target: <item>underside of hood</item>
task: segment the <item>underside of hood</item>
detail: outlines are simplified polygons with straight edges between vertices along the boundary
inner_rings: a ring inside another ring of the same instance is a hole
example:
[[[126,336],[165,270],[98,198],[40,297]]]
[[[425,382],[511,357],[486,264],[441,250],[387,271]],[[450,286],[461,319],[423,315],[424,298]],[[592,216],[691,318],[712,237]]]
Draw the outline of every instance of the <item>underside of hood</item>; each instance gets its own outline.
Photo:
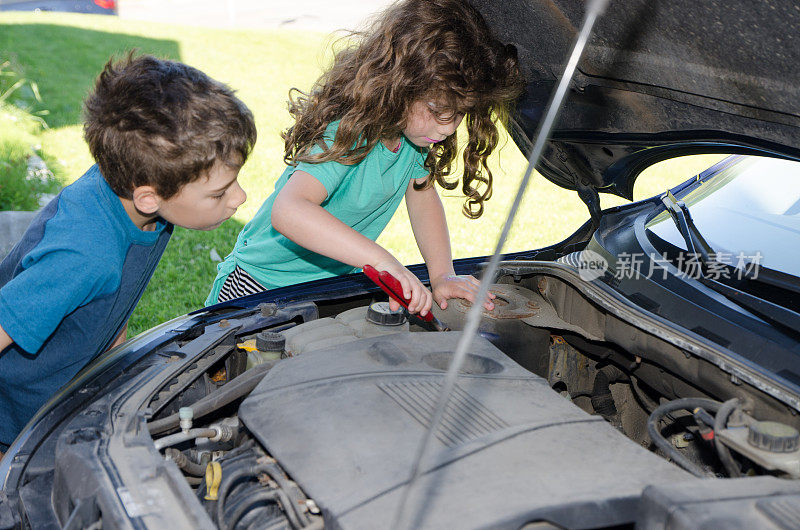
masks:
[[[554,183],[570,189],[603,191],[631,199],[635,177],[645,167],[664,158],[696,152],[752,152],[800,159],[800,68],[800,5],[794,0],[613,0],[596,24],[538,170]],[[549,99],[569,55],[586,11],[584,0],[472,0],[500,40],[516,46],[528,86],[513,115],[512,134],[523,152],[528,152]]]

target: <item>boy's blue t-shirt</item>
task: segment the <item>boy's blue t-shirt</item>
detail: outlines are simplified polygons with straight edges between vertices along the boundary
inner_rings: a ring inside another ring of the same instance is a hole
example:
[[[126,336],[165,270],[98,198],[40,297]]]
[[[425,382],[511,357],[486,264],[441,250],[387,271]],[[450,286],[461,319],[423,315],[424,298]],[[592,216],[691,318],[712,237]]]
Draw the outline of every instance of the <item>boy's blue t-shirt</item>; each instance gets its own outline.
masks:
[[[125,325],[158,263],[172,231],[172,224],[159,222],[155,231],[141,231],[131,220],[118,197],[110,188],[97,167],[93,167],[79,179],[67,187],[43,209],[8,256],[0,264],[0,325],[15,342],[0,353],[0,443],[9,445],[25,424],[49,398],[97,355],[107,349]]]
[[[351,266],[313,252],[298,245],[275,230],[271,225],[272,206],[277,195],[295,171],[301,170],[310,174],[322,183],[329,194],[321,206],[338,219],[372,240],[377,239],[392,217],[403,198],[411,180],[427,177],[428,173],[424,166],[426,152],[403,139],[397,152],[391,151],[380,142],[358,164],[346,165],[333,161],[313,164],[303,162],[287,167],[276,183],[274,192],[263,204],[255,216],[241,231],[233,250],[218,267],[218,274],[205,305],[215,304],[226,277],[238,266],[243,269],[263,286],[268,289],[355,272]],[[334,121],[326,128],[325,139],[330,145],[335,137],[339,121]],[[311,153],[319,153],[323,148],[315,146]]]

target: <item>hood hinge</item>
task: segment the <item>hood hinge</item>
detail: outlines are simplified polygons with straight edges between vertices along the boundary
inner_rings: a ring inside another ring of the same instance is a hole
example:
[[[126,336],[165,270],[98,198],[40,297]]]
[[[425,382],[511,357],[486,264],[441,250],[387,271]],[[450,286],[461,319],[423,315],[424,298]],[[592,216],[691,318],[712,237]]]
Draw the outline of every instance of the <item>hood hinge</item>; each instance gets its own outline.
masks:
[[[592,186],[588,186],[578,182],[577,185],[577,192],[580,198],[587,206],[592,220],[593,228],[597,228],[599,226],[601,215],[600,199],[598,191]]]

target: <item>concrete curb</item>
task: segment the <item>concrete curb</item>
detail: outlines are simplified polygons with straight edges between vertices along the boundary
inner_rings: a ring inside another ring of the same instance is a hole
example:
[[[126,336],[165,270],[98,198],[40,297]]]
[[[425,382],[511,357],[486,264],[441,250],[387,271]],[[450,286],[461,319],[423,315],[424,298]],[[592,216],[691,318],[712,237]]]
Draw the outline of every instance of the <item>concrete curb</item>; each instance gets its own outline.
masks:
[[[39,212],[37,211],[2,211],[0,214],[0,261],[6,256],[20,239],[31,222]]]
[[[4,258],[21,238],[28,226],[39,213],[38,209],[37,211],[0,211],[0,261]],[[50,175],[49,170],[43,160],[38,155],[31,155],[28,159],[28,178],[42,178],[43,175]],[[41,208],[48,203],[55,196],[51,195],[42,195],[39,199],[39,204]]]

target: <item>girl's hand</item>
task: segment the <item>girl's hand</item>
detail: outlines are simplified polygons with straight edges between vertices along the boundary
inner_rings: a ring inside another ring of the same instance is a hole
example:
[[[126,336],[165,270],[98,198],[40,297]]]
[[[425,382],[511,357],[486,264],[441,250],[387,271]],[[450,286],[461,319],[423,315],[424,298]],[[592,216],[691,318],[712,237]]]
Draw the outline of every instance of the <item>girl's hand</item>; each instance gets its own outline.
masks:
[[[391,258],[374,264],[373,267],[379,271],[386,271],[396,278],[402,286],[404,298],[409,299],[408,307],[409,313],[418,313],[424,317],[429,311],[433,302],[433,297],[431,293],[421,282],[417,277],[395,259]],[[390,297],[389,299],[390,307],[393,311],[400,308],[400,304]]]
[[[480,287],[480,283],[477,279],[470,275],[460,275],[449,274],[437,276],[431,279],[431,286],[433,290],[433,295],[442,310],[447,308],[447,300],[451,298],[461,298],[469,301],[475,303],[477,294]],[[494,309],[494,305],[492,301],[496,297],[493,293],[489,292],[487,298],[484,302],[484,307],[488,310]]]

